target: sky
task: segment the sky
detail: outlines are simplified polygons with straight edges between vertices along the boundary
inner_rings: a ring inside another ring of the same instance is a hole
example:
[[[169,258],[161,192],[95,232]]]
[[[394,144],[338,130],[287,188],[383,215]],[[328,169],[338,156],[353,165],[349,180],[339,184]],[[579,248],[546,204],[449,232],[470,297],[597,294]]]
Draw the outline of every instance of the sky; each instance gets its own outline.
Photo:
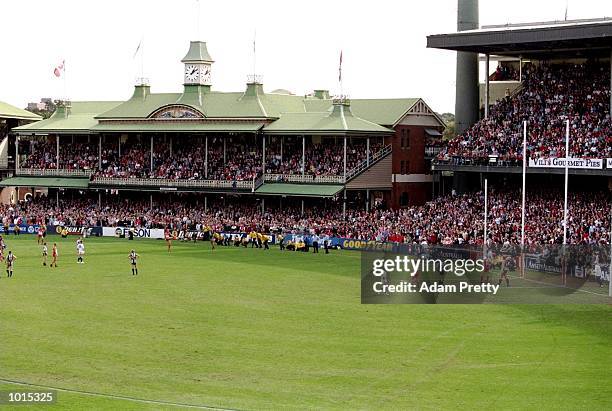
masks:
[[[59,98],[66,95],[73,100],[125,100],[131,96],[135,79],[143,73],[150,81],[152,92],[181,92],[183,80],[183,65],[180,61],[187,51],[190,40],[204,40],[215,62],[212,71],[212,88],[219,91],[239,91],[245,88],[247,76],[254,72],[253,39],[256,43],[255,71],[262,76],[266,92],[281,88],[302,96],[316,89],[327,89],[339,95],[338,72],[339,56],[342,49],[343,92],[353,98],[421,97],[437,112],[453,112],[455,95],[455,52],[426,48],[426,35],[455,32],[457,0],[402,1],[392,0],[363,1],[359,0],[249,1],[175,0],[118,0],[92,1],[64,0],[22,0],[2,2],[0,76],[0,100],[21,107],[45,97]],[[605,0],[514,0],[510,2],[495,0],[480,0],[480,25],[559,20],[563,20],[567,4],[568,19],[612,16],[612,2]],[[52,70],[65,59],[66,65],[66,80],[54,77]],[[142,51],[135,56],[135,51],[142,40]]]

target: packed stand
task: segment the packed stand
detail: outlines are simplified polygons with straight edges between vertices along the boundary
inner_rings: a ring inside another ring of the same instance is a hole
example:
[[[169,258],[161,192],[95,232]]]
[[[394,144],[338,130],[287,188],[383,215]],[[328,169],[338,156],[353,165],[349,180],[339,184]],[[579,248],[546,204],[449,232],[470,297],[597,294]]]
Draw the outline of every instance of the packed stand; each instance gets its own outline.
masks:
[[[303,215],[299,206],[290,203],[267,208],[263,214],[260,205],[253,199],[246,199],[211,202],[206,210],[202,201],[177,198],[169,199],[150,207],[149,201],[108,196],[99,207],[96,199],[84,196],[60,201],[59,208],[55,202],[44,197],[12,207],[4,206],[0,209],[4,224],[19,220],[23,223],[78,226],[135,226],[153,228],[196,228],[205,224],[224,231],[249,231],[256,228],[265,231],[300,233],[309,232],[363,240],[391,241],[406,243],[455,245],[469,244],[482,246],[484,234],[483,218],[484,198],[482,191],[472,194],[443,196],[422,206],[413,206],[399,210],[387,210],[381,207],[368,211],[349,207],[344,220],[340,200],[308,204]],[[609,244],[610,220],[610,194],[605,192],[576,192],[569,195],[568,244]],[[561,191],[542,190],[527,193],[526,210],[526,245],[561,244],[563,237],[563,197]],[[488,244],[521,244],[521,209],[520,190],[489,190]]]
[[[489,164],[489,156],[496,156],[498,164],[517,165],[522,161],[523,142],[522,124],[525,119],[528,123],[527,154],[528,158],[565,157],[566,120],[570,119],[570,157],[591,158],[612,158],[612,123],[610,117],[610,68],[602,64],[589,62],[584,64],[564,65],[545,64],[539,65],[526,64],[523,69],[523,88],[512,97],[506,97],[491,107],[489,117],[479,121],[463,134],[449,141],[446,149],[437,156],[438,161],[460,164]]]
[[[304,174],[315,176],[333,176],[344,175],[344,148],[343,139],[336,141],[327,141],[317,144],[306,144],[304,168]],[[266,173],[275,174],[302,174],[302,165],[303,149],[301,139],[288,139],[283,142],[283,151],[281,157],[280,141],[274,141],[267,150],[266,157]],[[365,139],[351,139],[347,144],[347,172],[354,168],[367,159],[367,144]],[[379,139],[370,139],[370,157],[383,148],[383,142]]]

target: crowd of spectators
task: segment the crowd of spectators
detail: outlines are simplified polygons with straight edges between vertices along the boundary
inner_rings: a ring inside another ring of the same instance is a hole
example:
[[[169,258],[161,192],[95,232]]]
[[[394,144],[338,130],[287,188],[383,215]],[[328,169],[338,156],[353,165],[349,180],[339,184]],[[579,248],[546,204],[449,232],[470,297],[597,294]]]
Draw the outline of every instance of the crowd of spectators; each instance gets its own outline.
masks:
[[[538,65],[526,64],[523,69],[523,88],[513,96],[508,96],[491,107],[488,118],[480,120],[464,133],[452,139],[438,157],[438,161],[457,163],[488,163],[491,156],[506,164],[517,164],[522,161],[522,124],[525,119],[528,125],[527,148],[527,158],[565,157],[565,138],[566,120],[570,120],[570,157],[591,158],[612,158],[612,122],[610,116],[610,68],[598,63],[590,62],[582,64],[544,64]]]
[[[99,207],[96,199],[85,196],[62,200],[58,206],[44,197],[14,206],[4,206],[0,209],[4,223],[21,219],[22,223],[79,226],[133,226],[153,228],[193,228],[204,225],[227,231],[248,231],[253,230],[299,233],[311,232],[355,239],[427,244],[462,245],[482,245],[484,240],[484,199],[482,191],[468,194],[442,196],[421,206],[413,206],[396,210],[377,208],[370,211],[349,207],[344,219],[340,202],[312,202],[305,207],[303,215],[297,204],[269,206],[263,212],[259,203],[252,199],[246,199],[210,202],[206,208],[201,200],[175,198],[154,203],[152,209],[148,200],[121,198],[115,195],[105,199]],[[576,192],[569,195],[568,244],[609,244],[610,220],[610,194],[605,192]],[[563,239],[563,197],[560,191],[540,190],[526,193],[526,245],[561,244]],[[521,244],[521,219],[520,190],[505,189],[490,189],[488,208],[488,244]]]
[[[515,81],[519,80],[520,75],[519,70],[510,65],[506,64],[498,64],[496,69],[489,77],[489,81]]]
[[[63,144],[60,149],[59,169],[94,170],[96,177],[181,179],[196,180],[204,179],[234,181],[250,180],[262,174],[262,147],[255,140],[237,136],[227,137],[224,145],[223,138],[215,137],[209,139],[208,152],[208,170],[206,170],[206,146],[203,137],[195,137],[175,140],[172,147],[168,142],[158,141],[154,143],[153,167],[151,167],[150,143],[129,139],[121,143],[121,153],[117,142],[102,144],[101,164],[98,169],[98,144],[77,143]],[[342,138],[337,141],[330,139],[317,144],[307,143],[305,154],[305,174],[314,176],[327,175],[342,175],[344,170],[343,154],[344,150]],[[302,138],[287,138],[283,144],[282,157],[279,139],[272,139],[266,149],[266,172],[277,174],[302,174]],[[28,148],[25,160],[20,166],[24,168],[53,169],[57,168],[55,142],[33,142]],[[366,159],[367,147],[365,139],[351,139],[347,145],[347,172]],[[370,149],[371,156],[382,148],[382,140],[372,139]]]
[[[342,139],[335,141],[331,140],[315,144],[307,144],[304,153],[304,174],[315,176],[325,176],[344,175],[344,147]],[[300,138],[283,143],[283,152],[281,157],[280,143],[273,144],[266,156],[266,172],[273,174],[302,174],[302,143]],[[350,139],[347,143],[347,172],[354,168],[367,159],[367,142],[363,139]],[[379,139],[370,139],[370,157],[383,148],[383,142]]]

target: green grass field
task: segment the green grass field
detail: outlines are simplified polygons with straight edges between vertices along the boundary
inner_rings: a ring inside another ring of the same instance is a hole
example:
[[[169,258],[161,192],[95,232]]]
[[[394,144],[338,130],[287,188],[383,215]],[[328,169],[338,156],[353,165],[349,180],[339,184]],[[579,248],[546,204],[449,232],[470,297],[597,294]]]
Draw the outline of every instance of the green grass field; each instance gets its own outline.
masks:
[[[612,410],[612,308],[604,305],[360,305],[360,255],[356,252],[335,252],[331,255],[229,248],[210,249],[209,244],[176,244],[170,255],[161,240],[86,239],[86,264],[76,265],[74,238],[63,240],[50,237],[60,243],[60,268],[41,267],[39,248],[32,236],[6,241],[17,256],[14,278],[8,279],[3,269],[0,288],[0,390],[36,390],[7,381],[13,381],[69,390],[59,391],[56,405],[47,409],[177,409],[171,403],[238,409],[566,409]],[[132,276],[127,255],[132,246],[141,256],[139,277]],[[141,402],[115,396],[163,402],[167,404]]]

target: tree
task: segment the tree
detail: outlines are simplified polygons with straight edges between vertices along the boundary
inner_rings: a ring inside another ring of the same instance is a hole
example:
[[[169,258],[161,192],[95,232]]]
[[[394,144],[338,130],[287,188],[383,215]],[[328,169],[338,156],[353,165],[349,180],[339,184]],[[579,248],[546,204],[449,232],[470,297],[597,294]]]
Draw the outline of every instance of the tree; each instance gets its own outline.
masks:
[[[443,138],[444,140],[448,140],[452,138],[456,135],[455,122],[455,117],[453,113],[444,113],[440,114],[440,116],[445,123],[446,127],[443,134]]]

